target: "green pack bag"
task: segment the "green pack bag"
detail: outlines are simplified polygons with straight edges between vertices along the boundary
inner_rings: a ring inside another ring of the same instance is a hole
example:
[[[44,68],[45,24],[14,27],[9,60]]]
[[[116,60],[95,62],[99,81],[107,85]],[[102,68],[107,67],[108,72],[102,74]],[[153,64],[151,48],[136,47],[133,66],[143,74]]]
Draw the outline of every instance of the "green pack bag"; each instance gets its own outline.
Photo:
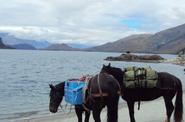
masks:
[[[128,67],[124,69],[125,73],[124,71],[124,79],[123,83],[126,88],[153,88],[157,87],[158,77],[158,76],[157,72],[150,67],[140,68],[142,67]]]
[[[135,71],[139,68],[137,67],[133,67],[135,66],[131,67],[128,67],[124,69],[125,73],[124,76],[125,74],[125,81],[134,81],[135,79]]]

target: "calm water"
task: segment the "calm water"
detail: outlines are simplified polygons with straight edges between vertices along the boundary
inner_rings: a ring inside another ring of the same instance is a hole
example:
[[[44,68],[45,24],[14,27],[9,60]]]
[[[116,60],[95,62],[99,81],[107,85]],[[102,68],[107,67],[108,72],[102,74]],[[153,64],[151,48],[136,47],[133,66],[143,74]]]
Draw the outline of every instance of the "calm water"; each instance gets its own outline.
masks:
[[[77,78],[84,74],[94,74],[98,73],[102,66],[102,64],[108,64],[108,62],[103,60],[106,56],[116,56],[120,53],[110,53],[88,52],[66,52],[60,51],[37,51],[15,50],[0,50],[0,121],[5,121],[22,117],[26,117],[31,115],[35,115],[41,113],[49,113],[48,108],[49,96],[49,88],[48,84],[52,82],[52,83],[56,84],[66,79],[71,78]],[[173,74],[180,78],[183,82],[184,87],[185,85],[185,75],[183,71],[184,68],[180,66],[169,64],[163,64],[143,63],[121,62],[111,62],[114,66],[122,68],[124,66],[132,66],[130,65],[143,66],[149,65],[158,71],[165,71]],[[161,55],[167,58],[175,58],[175,55]]]

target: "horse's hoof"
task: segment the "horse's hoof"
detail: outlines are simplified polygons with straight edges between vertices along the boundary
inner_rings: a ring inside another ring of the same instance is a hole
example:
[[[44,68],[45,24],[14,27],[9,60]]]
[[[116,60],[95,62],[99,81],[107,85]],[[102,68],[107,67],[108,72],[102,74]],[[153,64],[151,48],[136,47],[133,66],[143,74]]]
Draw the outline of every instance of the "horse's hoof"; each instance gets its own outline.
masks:
[[[169,122],[167,117],[166,117],[164,122]]]

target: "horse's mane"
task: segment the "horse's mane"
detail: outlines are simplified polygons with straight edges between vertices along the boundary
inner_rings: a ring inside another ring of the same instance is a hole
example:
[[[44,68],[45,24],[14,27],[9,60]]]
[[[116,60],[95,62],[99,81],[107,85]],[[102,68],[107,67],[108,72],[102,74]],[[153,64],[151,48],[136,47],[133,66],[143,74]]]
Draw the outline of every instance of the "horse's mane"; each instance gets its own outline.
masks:
[[[122,73],[123,73],[122,69],[120,68],[114,67],[110,67],[113,72]]]
[[[56,90],[63,91],[64,91],[64,86],[65,82],[64,81],[60,83],[59,83],[56,85],[55,86]]]
[[[123,77],[124,73],[121,68],[113,67],[109,65],[107,66],[103,65],[103,69],[102,67],[101,72],[110,74],[115,77],[115,78],[119,83],[122,87],[123,83],[122,80],[123,82]]]

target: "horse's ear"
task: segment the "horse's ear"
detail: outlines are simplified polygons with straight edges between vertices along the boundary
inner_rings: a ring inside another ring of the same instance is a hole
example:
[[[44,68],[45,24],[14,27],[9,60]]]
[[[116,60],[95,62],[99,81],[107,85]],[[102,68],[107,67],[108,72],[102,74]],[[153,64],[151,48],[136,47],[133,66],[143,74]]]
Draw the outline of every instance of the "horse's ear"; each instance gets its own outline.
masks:
[[[51,90],[55,90],[55,86],[54,86],[51,84],[49,84],[49,85],[51,89]]]
[[[108,67],[111,67],[111,63],[110,64],[109,62]]]
[[[103,69],[105,67],[104,63],[103,65]]]

